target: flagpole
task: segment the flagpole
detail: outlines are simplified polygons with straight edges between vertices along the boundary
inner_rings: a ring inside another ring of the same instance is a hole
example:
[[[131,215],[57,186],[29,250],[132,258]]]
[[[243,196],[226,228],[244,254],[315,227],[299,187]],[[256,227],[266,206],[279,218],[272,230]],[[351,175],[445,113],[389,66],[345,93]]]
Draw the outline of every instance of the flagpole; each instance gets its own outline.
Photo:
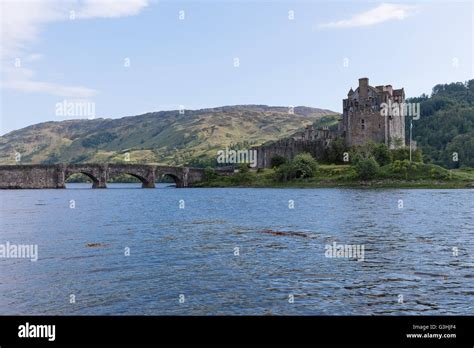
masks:
[[[412,119],[410,119],[410,140],[409,144],[410,150],[409,148],[409,153],[410,163],[412,160],[412,127],[413,127],[412,123]]]

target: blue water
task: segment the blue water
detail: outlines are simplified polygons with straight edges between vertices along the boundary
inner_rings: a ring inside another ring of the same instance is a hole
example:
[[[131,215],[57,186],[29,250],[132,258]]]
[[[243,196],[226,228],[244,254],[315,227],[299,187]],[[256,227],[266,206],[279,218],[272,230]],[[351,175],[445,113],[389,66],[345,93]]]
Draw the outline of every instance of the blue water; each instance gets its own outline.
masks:
[[[177,189],[173,188],[141,189],[136,184],[109,184],[109,189],[91,190],[88,184],[69,184],[66,190],[0,190],[0,243],[37,244],[40,252],[38,262],[22,259],[0,258],[0,314],[50,314],[73,315],[96,314],[195,315],[290,314],[295,315],[450,314],[474,315],[474,203],[472,190],[340,189]],[[364,262],[348,258],[329,258],[325,256],[325,245],[334,243],[364,245],[365,251]],[[70,294],[75,294],[76,303],[70,304]],[[289,209],[289,200],[294,200],[294,209]],[[75,209],[70,208],[70,200],[75,200]],[[184,200],[184,209],[180,209],[180,200]],[[128,246],[131,255],[124,256]]]

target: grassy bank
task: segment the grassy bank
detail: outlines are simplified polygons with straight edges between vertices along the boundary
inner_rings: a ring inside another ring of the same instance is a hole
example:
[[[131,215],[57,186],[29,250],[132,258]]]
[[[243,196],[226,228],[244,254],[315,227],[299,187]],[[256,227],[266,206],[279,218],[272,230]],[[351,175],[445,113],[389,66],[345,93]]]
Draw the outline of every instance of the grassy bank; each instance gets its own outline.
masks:
[[[268,169],[238,173],[231,176],[213,176],[198,184],[199,187],[226,187],[289,188],[355,187],[376,188],[474,188],[474,169],[464,169],[448,170],[432,164],[413,163],[407,167],[399,167],[388,165],[381,167],[376,176],[369,180],[362,180],[358,178],[355,168],[350,165],[319,165],[315,175],[309,178],[299,178],[286,181],[277,180],[276,170]]]

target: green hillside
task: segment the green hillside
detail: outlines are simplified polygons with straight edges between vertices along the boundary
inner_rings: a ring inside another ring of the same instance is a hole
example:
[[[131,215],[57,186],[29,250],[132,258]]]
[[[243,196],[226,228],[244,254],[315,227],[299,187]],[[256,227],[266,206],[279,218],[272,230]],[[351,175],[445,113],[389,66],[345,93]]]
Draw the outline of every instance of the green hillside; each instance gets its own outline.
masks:
[[[131,163],[158,163],[174,165],[206,165],[216,157],[216,151],[226,146],[243,147],[258,145],[267,141],[287,137],[306,125],[314,122],[324,116],[336,114],[332,111],[306,107],[294,107],[294,113],[288,113],[288,107],[274,107],[262,105],[240,105],[198,110],[186,110],[183,115],[176,111],[164,111],[117,119],[70,120],[58,122],[45,122],[14,131],[0,137],[0,164],[15,164],[15,153],[21,153],[21,163],[34,163],[123,162],[129,159]]]
[[[413,120],[413,139],[417,141],[417,145],[421,148],[424,155],[424,161],[440,165],[449,168],[474,167],[474,79],[464,83],[460,82],[448,84],[440,84],[435,86],[430,97],[423,95],[421,97],[408,99],[412,102],[419,102],[421,115],[419,120]],[[408,138],[409,130],[409,122],[406,122],[406,133]],[[453,160],[453,153],[457,153],[458,161]]]

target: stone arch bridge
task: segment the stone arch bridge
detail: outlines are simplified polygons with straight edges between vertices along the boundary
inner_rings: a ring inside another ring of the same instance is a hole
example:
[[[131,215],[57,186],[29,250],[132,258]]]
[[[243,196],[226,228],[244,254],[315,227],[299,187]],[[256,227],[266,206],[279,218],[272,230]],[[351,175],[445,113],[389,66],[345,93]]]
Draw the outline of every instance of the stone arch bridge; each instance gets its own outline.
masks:
[[[179,167],[142,164],[54,164],[50,165],[4,165],[0,166],[0,189],[65,188],[65,182],[72,174],[79,173],[86,175],[93,181],[93,188],[106,188],[107,181],[118,175],[127,174],[133,176],[141,181],[144,188],[154,188],[156,180],[165,175],[172,177],[176,184],[176,187],[186,187],[191,186],[195,183],[203,180],[204,170],[199,168]]]

